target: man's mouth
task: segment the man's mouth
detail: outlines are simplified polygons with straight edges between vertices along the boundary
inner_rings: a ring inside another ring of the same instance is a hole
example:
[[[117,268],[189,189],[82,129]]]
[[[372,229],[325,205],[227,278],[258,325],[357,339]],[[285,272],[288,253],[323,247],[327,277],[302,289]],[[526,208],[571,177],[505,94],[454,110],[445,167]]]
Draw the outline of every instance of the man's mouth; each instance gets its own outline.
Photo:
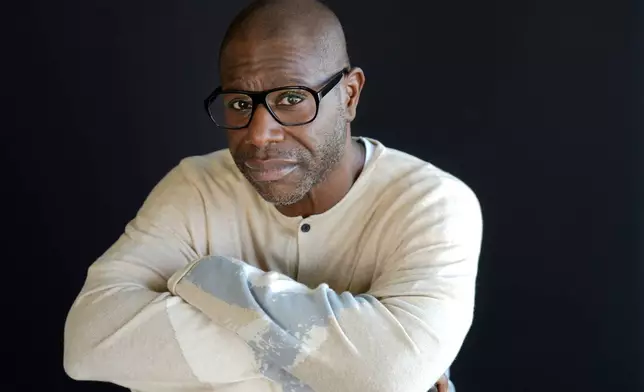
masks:
[[[248,172],[253,179],[258,182],[262,182],[277,181],[285,177],[297,168],[297,161],[278,159],[268,159],[264,160],[258,159],[251,159],[244,162],[244,165],[249,169]]]

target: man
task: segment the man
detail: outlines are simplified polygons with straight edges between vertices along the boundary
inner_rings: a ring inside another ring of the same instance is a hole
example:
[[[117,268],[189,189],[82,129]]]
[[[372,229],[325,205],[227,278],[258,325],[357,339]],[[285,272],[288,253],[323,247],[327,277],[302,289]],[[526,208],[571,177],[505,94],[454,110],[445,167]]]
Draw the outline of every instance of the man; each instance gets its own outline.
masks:
[[[480,206],[474,193],[462,181],[430,164],[371,139],[352,137],[351,126],[365,80],[362,70],[350,66],[341,24],[331,10],[312,0],[254,2],[232,22],[220,49],[220,77],[222,85],[206,101],[208,112],[218,128],[227,130],[229,149],[185,159],[157,185],[116,243],[90,267],[85,285],[69,312],[65,332],[65,370],[73,379],[111,382],[138,391],[353,391],[420,392],[435,387],[447,391],[446,372],[456,356],[472,323],[482,226]],[[416,101],[388,97],[402,116],[421,109]]]

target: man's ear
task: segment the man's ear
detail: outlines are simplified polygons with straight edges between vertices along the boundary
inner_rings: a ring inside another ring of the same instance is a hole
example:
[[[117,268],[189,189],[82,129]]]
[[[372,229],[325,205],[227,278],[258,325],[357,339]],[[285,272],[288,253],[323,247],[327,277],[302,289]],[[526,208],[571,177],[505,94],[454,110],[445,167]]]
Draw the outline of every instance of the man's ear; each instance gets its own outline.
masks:
[[[346,104],[346,116],[348,123],[354,120],[356,116],[358,103],[365,81],[365,76],[361,68],[357,67],[353,67],[346,75],[343,87],[345,90],[347,99]]]

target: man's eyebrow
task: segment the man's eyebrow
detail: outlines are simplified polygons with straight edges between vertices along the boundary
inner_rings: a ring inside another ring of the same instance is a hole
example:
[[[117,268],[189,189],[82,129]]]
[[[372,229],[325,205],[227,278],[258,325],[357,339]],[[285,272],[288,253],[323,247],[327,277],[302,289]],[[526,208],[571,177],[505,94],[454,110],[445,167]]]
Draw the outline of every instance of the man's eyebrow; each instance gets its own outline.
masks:
[[[288,79],[288,85],[300,85],[309,86],[310,84],[310,80],[305,79],[296,77],[293,77]]]
[[[315,89],[315,88],[320,87],[315,84],[310,82],[312,81],[303,77],[293,76],[278,76],[268,80],[268,83],[265,82],[266,90],[274,88],[293,86],[303,86]],[[242,86],[251,79],[243,76],[239,76],[229,80],[225,84],[225,89],[244,89],[240,87]]]

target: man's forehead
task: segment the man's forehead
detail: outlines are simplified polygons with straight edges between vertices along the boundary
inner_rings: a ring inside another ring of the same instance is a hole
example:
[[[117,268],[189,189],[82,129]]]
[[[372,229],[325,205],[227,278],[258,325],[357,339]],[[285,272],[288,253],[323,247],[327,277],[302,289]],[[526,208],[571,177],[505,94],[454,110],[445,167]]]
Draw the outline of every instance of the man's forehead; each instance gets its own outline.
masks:
[[[264,45],[251,44],[246,46],[231,46],[221,61],[221,70],[220,75],[223,86],[227,88],[261,90],[288,85],[303,85],[312,87],[325,77],[322,66],[323,62],[315,52],[298,45],[278,43],[268,43]]]

